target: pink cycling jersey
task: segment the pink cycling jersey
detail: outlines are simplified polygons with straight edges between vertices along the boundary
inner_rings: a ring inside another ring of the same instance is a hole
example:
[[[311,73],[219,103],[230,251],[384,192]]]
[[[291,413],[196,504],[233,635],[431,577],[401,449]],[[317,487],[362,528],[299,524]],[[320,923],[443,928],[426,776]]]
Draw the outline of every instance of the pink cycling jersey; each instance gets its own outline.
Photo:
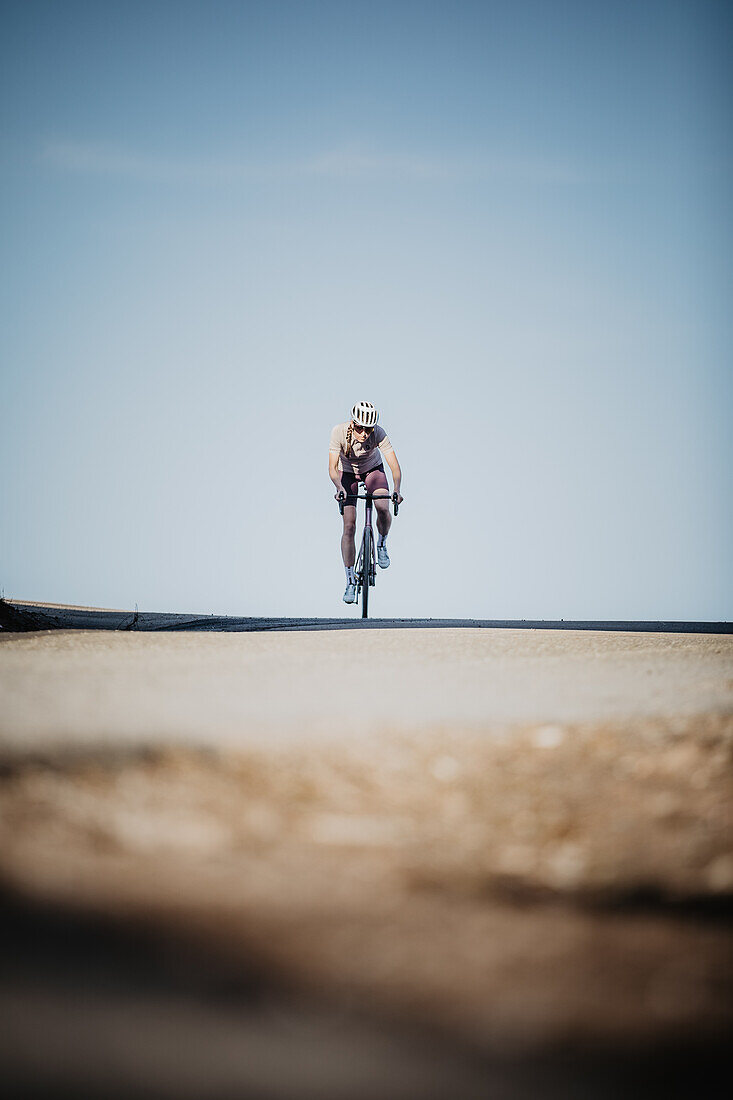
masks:
[[[384,456],[393,452],[393,448],[383,428],[377,424],[365,441],[361,442],[353,434],[349,456],[345,455],[349,422],[335,425],[332,431],[329,446],[330,453],[339,455],[338,466],[339,470],[355,473],[362,476],[370,470],[377,468],[382,462]]]

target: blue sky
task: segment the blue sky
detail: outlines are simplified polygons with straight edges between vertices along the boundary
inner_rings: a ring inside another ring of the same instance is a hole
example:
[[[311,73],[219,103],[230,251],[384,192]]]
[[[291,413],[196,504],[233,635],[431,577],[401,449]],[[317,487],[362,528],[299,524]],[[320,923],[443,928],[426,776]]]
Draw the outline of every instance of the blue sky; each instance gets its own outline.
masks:
[[[7,596],[112,606],[240,614],[345,615],[338,517],[326,471],[328,434],[359,398],[375,402],[403,465],[405,502],[391,537],[392,568],[379,579],[373,614],[537,618],[729,619],[733,617],[730,410],[730,134],[727,122],[730,15],[724,3],[231,3],[29,3],[2,4],[2,277],[1,586]]]

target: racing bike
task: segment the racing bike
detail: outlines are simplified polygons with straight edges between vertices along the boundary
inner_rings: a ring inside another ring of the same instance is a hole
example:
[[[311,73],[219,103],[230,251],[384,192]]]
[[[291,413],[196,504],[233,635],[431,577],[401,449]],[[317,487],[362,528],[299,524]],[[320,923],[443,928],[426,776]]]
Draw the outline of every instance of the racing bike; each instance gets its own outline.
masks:
[[[357,495],[356,500],[365,500],[365,518],[361,544],[355,565],[356,587],[356,603],[361,596],[362,610],[362,618],[368,618],[369,589],[375,586],[376,580],[376,548],[372,523],[372,503],[374,499],[384,498],[387,494],[383,491],[372,494],[366,491],[364,495]],[[345,492],[341,491],[337,498],[341,516],[347,499]],[[393,506],[394,515],[398,516],[398,493],[393,493],[390,499]]]

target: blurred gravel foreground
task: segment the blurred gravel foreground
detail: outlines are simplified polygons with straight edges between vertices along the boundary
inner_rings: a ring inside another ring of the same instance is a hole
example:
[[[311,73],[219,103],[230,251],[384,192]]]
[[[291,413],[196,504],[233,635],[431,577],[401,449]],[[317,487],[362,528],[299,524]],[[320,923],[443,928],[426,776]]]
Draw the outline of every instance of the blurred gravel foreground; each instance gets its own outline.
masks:
[[[0,882],[3,891],[0,990],[0,1080],[3,1096],[276,1100],[416,1100],[489,1097],[493,1100],[730,1095],[728,1051],[733,1013],[731,762],[733,755],[733,638],[721,635],[453,629],[166,635],[62,630],[0,635]]]

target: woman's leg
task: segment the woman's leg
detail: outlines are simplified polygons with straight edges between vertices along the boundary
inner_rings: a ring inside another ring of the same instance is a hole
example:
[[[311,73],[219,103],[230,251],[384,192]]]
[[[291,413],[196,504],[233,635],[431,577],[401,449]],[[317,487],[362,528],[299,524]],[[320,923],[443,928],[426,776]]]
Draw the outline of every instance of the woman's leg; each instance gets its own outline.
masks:
[[[343,511],[343,529],[341,541],[341,548],[343,561],[346,568],[354,566],[356,557],[355,544],[356,512],[356,497],[358,493],[358,482],[353,473],[344,470],[341,477],[341,485],[347,499]]]
[[[345,505],[343,513],[343,531],[341,541],[341,548],[343,561],[345,567],[354,566],[356,557],[355,544],[356,516],[356,505]]]
[[[385,540],[391,527],[392,520],[392,516],[389,510],[389,497],[383,502],[375,498],[375,505],[377,512],[376,522],[377,530],[384,540]]]
[[[373,470],[367,472],[364,476],[365,485],[368,491],[373,494],[380,494],[380,496],[375,496],[374,503],[377,512],[376,523],[377,529],[382,539],[386,539],[392,523],[392,516],[389,509],[389,487],[383,465]],[[384,499],[379,499],[382,494]]]

